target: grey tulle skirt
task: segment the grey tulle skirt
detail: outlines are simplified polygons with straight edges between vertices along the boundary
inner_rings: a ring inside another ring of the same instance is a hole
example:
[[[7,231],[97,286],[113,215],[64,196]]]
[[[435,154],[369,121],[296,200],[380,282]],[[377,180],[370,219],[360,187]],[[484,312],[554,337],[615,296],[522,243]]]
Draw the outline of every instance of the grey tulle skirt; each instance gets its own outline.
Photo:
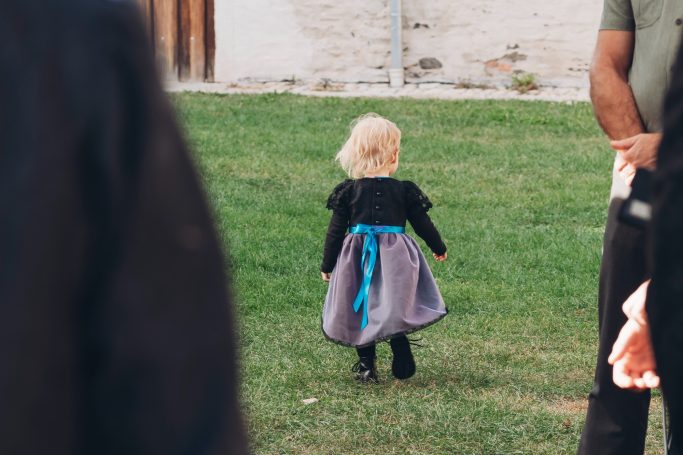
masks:
[[[365,234],[348,234],[345,239],[330,281],[322,316],[322,331],[330,341],[349,346],[361,347],[399,335],[413,332],[436,322],[448,313],[432,274],[420,249],[413,238],[405,234],[377,233],[378,253],[368,296],[368,325],[361,331],[362,311],[355,312],[353,306],[363,278],[361,259]]]

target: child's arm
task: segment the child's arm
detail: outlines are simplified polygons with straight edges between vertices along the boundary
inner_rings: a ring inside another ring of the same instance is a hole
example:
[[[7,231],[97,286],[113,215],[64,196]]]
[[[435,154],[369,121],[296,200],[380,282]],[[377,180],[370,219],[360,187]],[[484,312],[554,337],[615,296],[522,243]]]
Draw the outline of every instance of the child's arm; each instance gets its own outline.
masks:
[[[332,210],[332,216],[327,231],[323,254],[323,260],[321,266],[321,276],[324,281],[329,281],[332,271],[335,267],[338,255],[342,247],[349,221],[348,194],[353,181],[351,180],[345,180],[334,189],[327,202],[327,208]]]
[[[420,189],[417,185],[409,181],[405,181],[404,186],[406,193],[406,215],[416,234],[424,240],[433,253],[434,259],[440,262],[447,259],[446,247],[438,231],[432,222],[427,212],[433,206],[428,198]]]
[[[442,239],[438,231],[431,220],[429,216],[426,212],[414,212],[408,216],[408,220],[418,236],[424,240],[433,253],[435,259],[440,262],[446,260],[447,256],[447,248]]]
[[[332,215],[327,231],[323,253],[323,260],[321,266],[322,277],[324,281],[328,281],[331,273],[336,263],[337,257],[341,249],[348,225],[348,213],[344,210],[335,210]]]

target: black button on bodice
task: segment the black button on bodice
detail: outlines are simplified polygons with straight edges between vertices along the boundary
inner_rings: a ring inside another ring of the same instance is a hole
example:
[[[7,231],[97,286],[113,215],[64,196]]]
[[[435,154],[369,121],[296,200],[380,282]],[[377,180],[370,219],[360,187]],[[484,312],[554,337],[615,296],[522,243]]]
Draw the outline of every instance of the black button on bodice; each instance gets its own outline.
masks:
[[[380,220],[376,220],[375,223],[377,225],[381,224],[381,221]]]
[[[378,191],[377,193],[376,191],[376,196],[380,197],[384,194],[382,192]]]
[[[379,210],[382,208],[378,205],[376,205],[375,208],[375,210]]]
[[[683,24],[683,20],[681,18],[677,18],[675,21],[675,24],[679,26],[682,24]]]

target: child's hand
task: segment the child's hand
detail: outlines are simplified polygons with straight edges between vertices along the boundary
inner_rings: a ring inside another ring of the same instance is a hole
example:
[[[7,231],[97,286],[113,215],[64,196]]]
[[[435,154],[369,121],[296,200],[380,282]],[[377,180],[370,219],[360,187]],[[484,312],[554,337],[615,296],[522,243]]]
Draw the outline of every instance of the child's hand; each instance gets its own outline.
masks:
[[[331,278],[331,273],[321,272],[321,276],[323,281],[328,282],[329,282]]]
[[[434,259],[438,262],[442,262],[446,260],[447,258],[447,253],[445,253],[442,255],[438,255],[435,253],[433,253],[433,255]]]

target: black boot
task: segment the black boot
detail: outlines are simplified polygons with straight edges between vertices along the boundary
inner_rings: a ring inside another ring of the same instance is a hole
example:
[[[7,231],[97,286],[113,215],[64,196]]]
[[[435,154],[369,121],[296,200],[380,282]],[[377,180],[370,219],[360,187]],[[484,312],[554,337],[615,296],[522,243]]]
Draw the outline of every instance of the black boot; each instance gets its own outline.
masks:
[[[415,373],[416,367],[409,340],[406,336],[400,336],[390,340],[390,345],[393,353],[392,370],[393,376],[400,380],[411,378]]]
[[[352,370],[355,374],[355,379],[362,383],[377,383],[378,379],[375,366],[375,356],[371,357],[359,357],[359,360],[353,365]]]

